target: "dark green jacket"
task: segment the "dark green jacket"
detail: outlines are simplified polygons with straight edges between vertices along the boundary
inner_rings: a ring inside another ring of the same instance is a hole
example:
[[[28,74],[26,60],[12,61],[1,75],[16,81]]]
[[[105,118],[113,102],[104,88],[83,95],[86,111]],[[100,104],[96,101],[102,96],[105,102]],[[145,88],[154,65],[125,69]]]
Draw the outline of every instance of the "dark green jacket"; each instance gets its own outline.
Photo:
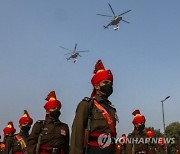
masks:
[[[90,111],[92,113],[90,128],[90,133],[94,132],[111,133],[111,132],[107,123],[105,119],[102,114],[102,110],[101,112],[94,104],[92,107],[91,111],[90,110],[91,106],[93,102],[91,99],[83,99],[78,105],[76,110],[76,114],[74,119],[72,127],[71,142],[70,154],[83,154],[83,152],[84,132],[87,126],[88,116]],[[99,103],[108,111],[112,118],[114,122],[115,124],[116,122],[116,110],[113,106],[112,108],[111,102],[106,99],[101,98],[100,96],[96,95],[95,98],[98,103]]]
[[[41,140],[40,145],[46,145],[54,147],[56,147],[64,149],[65,153],[66,154],[70,153],[69,152],[69,128],[67,124],[60,122],[62,121],[56,120],[51,119],[50,118],[44,122],[41,120],[42,121],[37,121],[34,125],[32,129],[32,131],[28,139],[27,146],[27,148],[28,154],[35,154],[36,148],[36,146],[38,142],[38,138],[40,134],[41,133],[42,133],[42,137]]]

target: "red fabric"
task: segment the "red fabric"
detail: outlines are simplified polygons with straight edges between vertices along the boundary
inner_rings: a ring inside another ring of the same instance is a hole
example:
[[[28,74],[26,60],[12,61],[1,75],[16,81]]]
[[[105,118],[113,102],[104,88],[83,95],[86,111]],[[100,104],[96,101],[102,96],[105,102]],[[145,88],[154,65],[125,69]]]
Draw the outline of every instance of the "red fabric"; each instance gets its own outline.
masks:
[[[31,125],[33,122],[32,118],[30,117],[21,117],[20,121],[19,119],[19,124],[22,125],[23,124],[27,124]]]
[[[113,82],[113,76],[111,70],[105,70],[105,68],[100,58],[96,63],[95,66],[94,71],[94,75],[91,80],[91,82],[94,87],[101,81],[105,80],[109,80]],[[94,89],[91,95],[91,97],[94,97],[95,93],[96,93],[95,89]]]
[[[149,130],[149,131],[146,132],[147,136],[151,138],[154,136],[154,132],[153,132]]]
[[[139,123],[143,123],[144,122],[145,124],[145,120],[146,121],[144,116],[142,115],[138,115],[134,117],[133,122],[134,125],[138,125]]]
[[[4,134],[14,134],[16,131],[16,129],[14,128],[5,127],[3,130]]]
[[[27,110],[24,110],[24,112],[23,116],[19,119],[19,123],[20,125],[25,124],[31,125],[33,122],[33,120],[29,115]]]
[[[45,109],[48,110],[52,109],[56,107],[60,109],[61,107],[61,102],[58,100],[50,100],[49,102],[48,100],[44,106]]]
[[[42,145],[41,144],[40,149],[45,149],[46,150],[54,148],[53,146],[46,145]],[[38,152],[41,154],[51,154],[51,152],[42,152],[44,151],[40,152],[42,151]],[[61,149],[59,153],[60,154],[65,154],[63,149]]]
[[[14,127],[13,122],[9,121],[11,122],[8,122],[8,124],[3,130],[3,131],[5,135],[8,134],[13,134],[17,131],[16,130]]]
[[[113,76],[111,71],[109,70],[103,70],[99,72],[98,72],[92,77],[91,82],[93,86],[97,85],[100,81],[105,80],[109,80],[113,82]]]
[[[94,132],[90,133],[90,136],[94,137],[98,137],[102,134],[104,133],[101,132]]]
[[[15,152],[12,154],[24,154],[24,152]]]

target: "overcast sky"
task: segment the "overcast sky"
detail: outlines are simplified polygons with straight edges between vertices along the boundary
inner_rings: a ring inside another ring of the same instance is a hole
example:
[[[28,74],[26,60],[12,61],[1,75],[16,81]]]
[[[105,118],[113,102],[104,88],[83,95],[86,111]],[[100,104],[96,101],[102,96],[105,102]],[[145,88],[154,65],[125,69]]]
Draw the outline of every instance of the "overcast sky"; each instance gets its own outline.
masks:
[[[0,110],[0,130],[1,134],[8,121],[13,120],[18,133],[18,120],[22,116],[24,108],[28,110],[34,122],[39,119],[44,119],[45,113],[44,107],[46,95],[52,90],[56,90],[57,97],[62,103],[62,114],[60,119],[71,127],[77,105],[85,96],[89,97],[93,88],[90,81],[93,75],[93,69],[96,62],[99,58],[103,61],[106,68],[112,70],[114,77],[114,92],[109,98],[117,109],[117,113],[119,117],[118,131],[118,135],[131,132],[133,128],[132,121],[133,117],[132,112],[136,109],[140,109],[142,114],[146,117],[146,126],[152,126],[163,131],[161,99],[162,100],[168,96],[172,96],[164,102],[165,119],[166,125],[176,121],[180,121],[180,80],[180,15],[180,0],[150,0],[146,1],[142,0],[71,0],[0,0],[0,101],[1,105]],[[130,24],[120,22],[120,27],[119,31],[114,31],[112,26],[107,29],[103,29],[103,25],[107,25],[112,18],[97,16],[97,13],[113,15],[107,3],[110,3],[116,15],[120,14],[129,9],[133,11],[123,15],[124,19],[130,22]],[[77,50],[91,50],[87,53],[83,53],[75,65],[72,61],[67,61],[65,55],[68,51],[62,49],[58,46],[63,46],[72,50],[77,42]]]

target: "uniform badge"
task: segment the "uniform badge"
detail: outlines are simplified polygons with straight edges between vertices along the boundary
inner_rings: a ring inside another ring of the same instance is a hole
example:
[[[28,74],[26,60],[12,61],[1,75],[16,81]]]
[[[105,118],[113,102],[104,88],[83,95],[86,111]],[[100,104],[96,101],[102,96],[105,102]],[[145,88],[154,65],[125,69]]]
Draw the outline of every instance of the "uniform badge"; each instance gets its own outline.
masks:
[[[61,130],[61,135],[65,135],[64,136],[66,135],[66,131],[65,130]]]

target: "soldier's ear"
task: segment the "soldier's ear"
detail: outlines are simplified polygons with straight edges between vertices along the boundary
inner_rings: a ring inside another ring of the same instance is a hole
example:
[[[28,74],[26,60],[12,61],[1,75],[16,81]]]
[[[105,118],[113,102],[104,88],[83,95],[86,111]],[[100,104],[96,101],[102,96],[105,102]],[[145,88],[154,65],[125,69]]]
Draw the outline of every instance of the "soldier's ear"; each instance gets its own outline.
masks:
[[[50,114],[50,111],[48,110],[46,110],[46,114]]]
[[[101,89],[100,88],[100,85],[98,84],[93,87],[97,90]]]

